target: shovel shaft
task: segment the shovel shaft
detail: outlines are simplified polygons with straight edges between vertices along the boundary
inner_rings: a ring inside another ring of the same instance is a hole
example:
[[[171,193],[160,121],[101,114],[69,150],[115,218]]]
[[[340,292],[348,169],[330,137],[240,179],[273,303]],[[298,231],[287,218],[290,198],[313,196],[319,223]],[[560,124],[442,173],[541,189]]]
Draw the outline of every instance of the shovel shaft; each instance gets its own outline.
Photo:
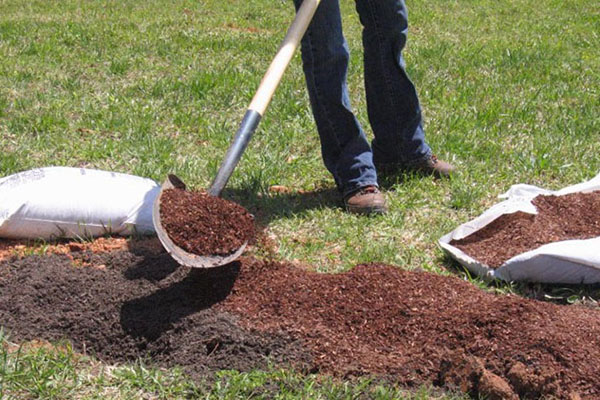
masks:
[[[226,185],[240,159],[259,123],[261,119],[261,115],[256,111],[248,109],[246,112],[239,128],[235,135],[216,176],[208,192],[210,195],[218,197]]]
[[[296,16],[280,46],[278,51],[263,78],[259,87],[248,108],[256,111],[263,116],[281,80],[303,36],[306,31],[321,0],[304,0],[301,6],[298,10]]]
[[[211,196],[219,196],[226,185],[264,114],[299,44],[302,37],[306,31],[321,0],[304,0],[297,12],[296,16],[280,46],[278,51],[263,78],[246,112],[239,128],[235,135],[216,176],[208,192]]]

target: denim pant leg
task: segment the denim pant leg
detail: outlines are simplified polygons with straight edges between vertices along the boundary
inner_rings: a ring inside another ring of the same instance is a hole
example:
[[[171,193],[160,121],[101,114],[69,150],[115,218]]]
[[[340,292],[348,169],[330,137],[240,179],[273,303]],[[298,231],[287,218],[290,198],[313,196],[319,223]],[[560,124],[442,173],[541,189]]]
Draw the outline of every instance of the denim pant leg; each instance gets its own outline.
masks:
[[[346,82],[349,53],[347,44],[343,35],[339,4],[339,0],[322,0],[308,29],[301,42],[302,61],[311,105],[320,138],[322,154],[325,165],[332,174],[339,189],[346,195],[366,185],[378,185],[370,146],[364,132],[352,111]],[[303,0],[295,0],[296,9],[300,6]]]
[[[402,51],[406,43],[408,24],[405,0],[356,0],[356,6],[363,28],[365,82],[368,116],[375,138],[372,143],[374,162],[379,163],[407,163],[427,157],[431,154],[431,150],[425,141],[425,136],[422,124],[422,115],[416,90],[406,73]]]

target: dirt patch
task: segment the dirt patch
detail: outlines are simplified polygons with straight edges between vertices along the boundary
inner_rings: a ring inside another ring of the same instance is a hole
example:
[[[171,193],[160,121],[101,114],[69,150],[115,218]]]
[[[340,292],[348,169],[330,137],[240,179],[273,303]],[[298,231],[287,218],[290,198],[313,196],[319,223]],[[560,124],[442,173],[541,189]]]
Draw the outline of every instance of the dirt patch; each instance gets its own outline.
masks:
[[[247,241],[251,240],[254,235],[254,223],[253,218],[247,210],[236,203],[201,192],[193,192],[175,188],[165,190],[161,196],[160,212],[162,225],[173,242],[187,252],[202,255],[227,255],[237,250]]]
[[[100,359],[110,363],[134,360],[141,357],[161,366],[182,366],[189,373],[196,376],[205,376],[222,369],[247,370],[266,367],[268,362],[291,364],[301,367],[310,360],[309,353],[299,342],[284,334],[267,334],[240,327],[237,316],[213,307],[227,296],[240,267],[238,263],[210,271],[192,270],[180,267],[165,254],[155,255],[149,252],[142,256],[123,251],[99,255],[83,252],[74,255],[83,264],[103,267],[74,267],[71,259],[63,255],[33,256],[9,263],[0,263],[0,324],[9,330],[14,340],[25,341],[33,339],[55,340],[70,339],[78,352],[95,355]]]
[[[346,377],[376,374],[410,387],[426,383],[461,390],[475,397],[502,398],[537,398],[545,396],[599,398],[600,392],[600,311],[574,306],[563,306],[484,292],[461,279],[379,265],[360,265],[343,274],[321,274],[304,271],[287,264],[262,261],[248,257],[224,267],[204,271],[179,267],[166,254],[120,251],[101,255],[84,252],[75,253],[87,267],[75,267],[66,256],[30,257],[0,264],[0,323],[11,331],[14,341],[71,339],[77,351],[94,354],[109,362],[129,361],[141,357],[162,366],[179,365],[198,377],[220,369],[247,369],[264,367],[269,359],[276,364],[289,363],[303,369]]]
[[[540,195],[535,197],[532,202],[539,214],[535,215],[519,212],[503,215],[476,232],[459,240],[454,240],[449,243],[460,249],[475,259],[493,268],[498,268],[507,260],[519,254],[539,247],[545,244],[558,241],[576,239],[587,239],[600,236],[600,190],[589,193],[575,193],[561,196],[547,195]]]
[[[73,252],[84,251],[90,251],[94,253],[99,253],[129,248],[133,242],[135,246],[153,242],[160,243],[154,238],[132,241],[122,237],[100,237],[90,241],[80,241],[66,240],[51,242],[38,242],[30,240],[14,240],[0,239],[0,261],[14,257],[18,258],[22,258],[29,254],[69,254]]]

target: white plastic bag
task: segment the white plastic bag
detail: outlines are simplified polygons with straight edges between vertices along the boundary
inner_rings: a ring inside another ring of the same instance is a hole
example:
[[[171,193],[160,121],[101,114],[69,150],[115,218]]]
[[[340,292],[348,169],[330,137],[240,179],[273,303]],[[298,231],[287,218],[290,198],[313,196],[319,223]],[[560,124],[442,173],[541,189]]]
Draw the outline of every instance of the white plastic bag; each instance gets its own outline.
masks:
[[[48,167],[26,171],[9,176],[0,179],[0,237],[9,238],[37,238],[48,239],[64,237],[69,238],[98,236],[110,233],[124,235],[136,233],[145,234],[154,232],[152,221],[152,204],[161,187],[153,180],[136,176],[106,171],[78,168],[58,167]]]
[[[508,260],[497,269],[493,269],[469,256],[461,250],[451,245],[449,241],[461,239],[480,229],[502,215],[520,211],[536,215],[536,210],[531,201],[536,195],[564,195],[577,192],[588,193],[593,191],[600,190],[600,173],[592,180],[564,188],[555,192],[530,185],[520,184],[512,186],[509,191],[499,197],[507,199],[492,207],[475,219],[460,226],[440,239],[439,244],[449,255],[472,272],[480,276],[500,279],[508,281],[527,281],[547,283],[578,284],[587,284],[600,282],[600,237],[584,240],[572,240],[549,243],[538,248],[518,255]]]

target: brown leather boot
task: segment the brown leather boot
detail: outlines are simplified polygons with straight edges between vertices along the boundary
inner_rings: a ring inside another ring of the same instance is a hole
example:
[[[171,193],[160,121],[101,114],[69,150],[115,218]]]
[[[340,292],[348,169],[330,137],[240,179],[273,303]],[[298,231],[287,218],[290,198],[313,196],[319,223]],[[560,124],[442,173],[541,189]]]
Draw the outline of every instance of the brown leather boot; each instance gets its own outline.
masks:
[[[370,214],[384,214],[387,210],[387,204],[384,196],[376,186],[371,185],[359,189],[345,197],[344,201],[347,211],[351,213],[367,215]]]
[[[418,160],[406,165],[395,163],[386,163],[376,164],[377,173],[382,177],[402,173],[408,173],[413,172],[428,175],[432,175],[438,178],[447,178],[455,171],[455,167],[449,163],[438,159],[435,155],[432,155],[428,158]]]

